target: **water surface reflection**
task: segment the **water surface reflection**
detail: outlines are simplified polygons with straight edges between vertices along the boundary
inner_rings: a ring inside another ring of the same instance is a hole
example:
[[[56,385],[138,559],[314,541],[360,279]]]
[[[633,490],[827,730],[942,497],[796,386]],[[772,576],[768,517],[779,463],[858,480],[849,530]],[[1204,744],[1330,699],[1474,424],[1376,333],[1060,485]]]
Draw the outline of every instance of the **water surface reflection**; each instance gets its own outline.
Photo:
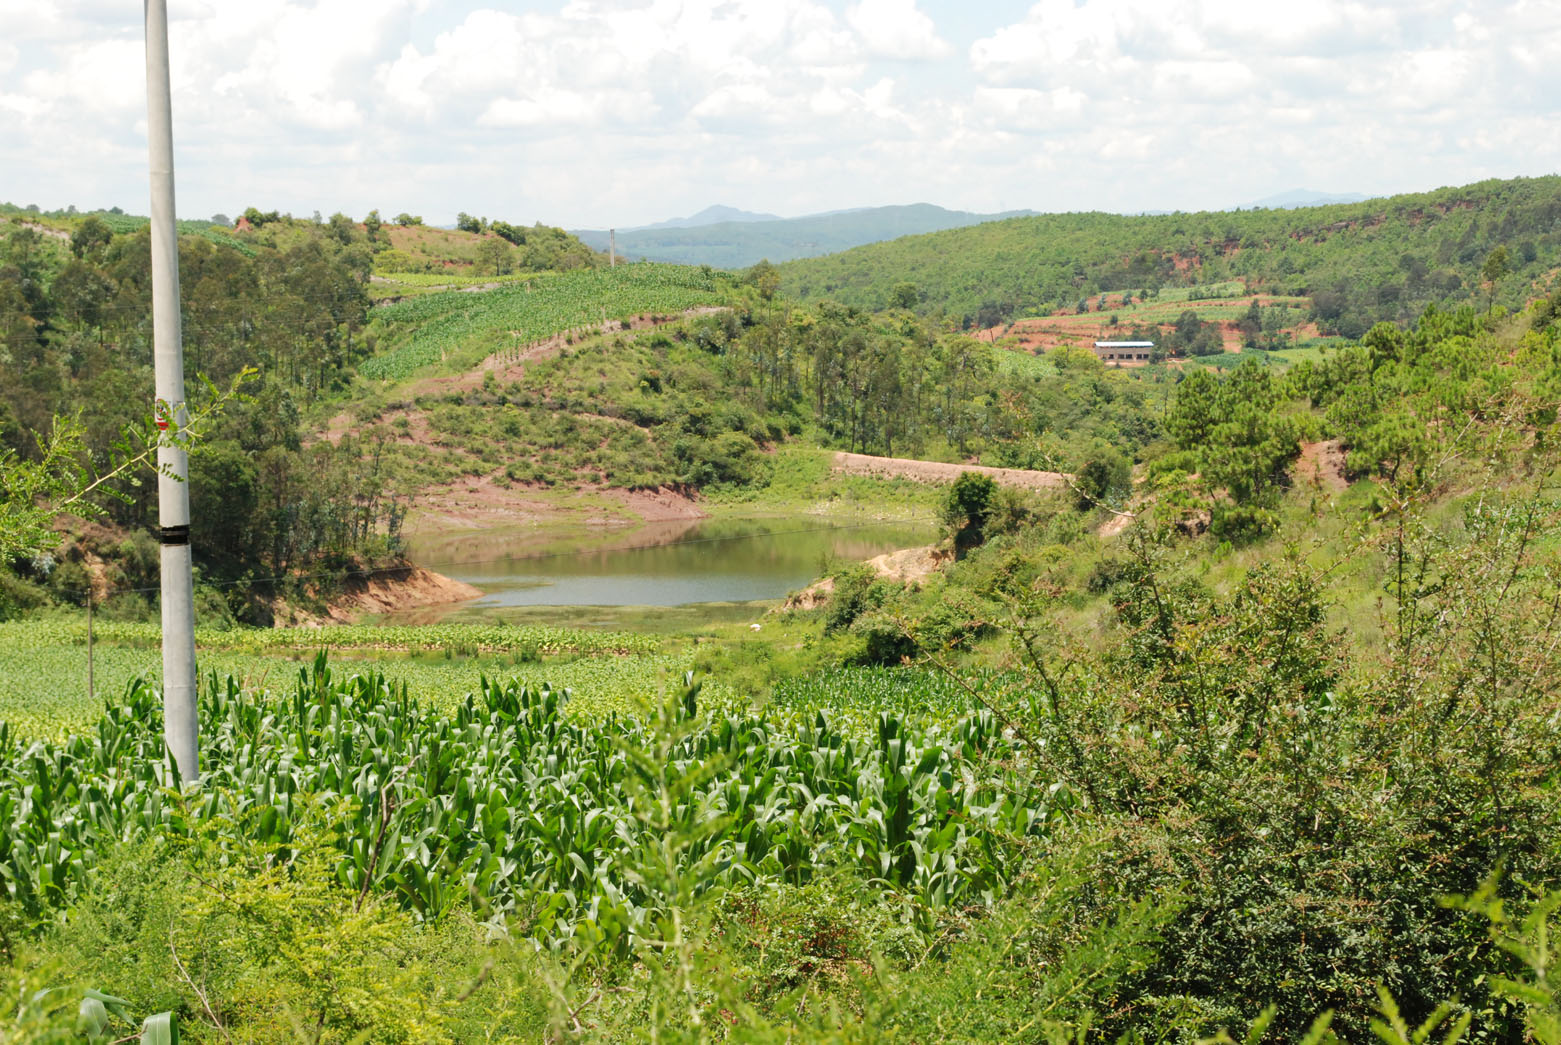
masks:
[[[665,607],[710,603],[747,603],[778,599],[810,582],[836,562],[865,559],[884,552],[931,542],[935,535],[931,524],[883,523],[844,525],[812,517],[753,520],[704,520],[657,523],[623,534],[542,533],[535,530],[481,531],[416,541],[410,550],[415,561],[482,589],[484,598],[464,605],[461,613],[531,606],[632,606]]]

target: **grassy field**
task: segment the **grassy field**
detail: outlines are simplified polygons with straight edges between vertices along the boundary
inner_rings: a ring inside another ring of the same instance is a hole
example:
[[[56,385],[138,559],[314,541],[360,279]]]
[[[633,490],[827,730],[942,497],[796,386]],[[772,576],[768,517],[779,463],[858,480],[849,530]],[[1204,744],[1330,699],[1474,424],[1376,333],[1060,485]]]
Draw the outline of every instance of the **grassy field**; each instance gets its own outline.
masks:
[[[1055,376],[1057,372],[1055,365],[1043,355],[1037,354],[1025,349],[1005,349],[999,348],[992,353],[998,369],[1006,374],[1027,378],[1043,378]]]
[[[482,653],[373,651],[323,643],[316,649],[329,649],[338,675],[378,670],[434,706],[449,709],[480,689],[481,679],[516,678],[534,687],[545,684],[574,691],[570,713],[592,718],[645,706],[679,683],[690,666],[690,652],[572,655],[541,658],[524,652]],[[106,701],[117,701],[133,681],[144,678],[154,681],[161,675],[161,653],[155,644],[97,641],[92,654],[96,698],[87,693],[88,656],[86,645],[69,630],[53,626],[51,639],[0,643],[0,717],[19,736],[56,737],[85,730],[102,714]],[[246,651],[200,644],[197,663],[202,676],[232,677],[247,689],[278,692],[293,684],[299,671],[312,663],[316,652],[301,647],[291,651],[261,652],[259,642]],[[0,625],[0,638],[13,638],[23,625]],[[429,628],[429,638],[451,634],[450,629]]]
[[[232,676],[246,686],[274,690],[286,687],[318,651],[325,650],[349,671],[354,665],[381,670],[438,706],[450,707],[478,688],[481,677],[519,677],[534,685],[576,688],[584,695],[577,709],[590,714],[626,709],[636,701],[657,695],[687,671],[687,654],[663,649],[663,640],[651,635],[561,628],[551,624],[497,625],[490,620],[477,624],[444,624],[426,627],[368,626],[322,628],[199,630],[196,637],[201,675]],[[23,735],[53,736],[85,728],[102,712],[105,697],[117,699],[134,679],[161,676],[158,626],[98,621],[92,658],[96,700],[87,693],[88,663],[85,620],[77,617],[41,621],[0,623],[0,719]]]
[[[899,479],[886,481],[858,476],[833,475],[831,469],[835,451],[789,443],[778,446],[767,458],[768,482],[759,486],[708,491],[700,503],[714,514],[750,517],[807,515],[823,517],[836,521],[928,521],[935,517],[945,491],[936,486]]]
[[[1238,353],[1224,353],[1207,356],[1190,356],[1179,358],[1175,364],[1185,370],[1191,368],[1230,369],[1249,359],[1283,368],[1295,365],[1304,361],[1319,362],[1328,358],[1339,346],[1347,343],[1340,339],[1327,339],[1279,351],[1265,351],[1254,349],[1245,349]]]
[[[1155,325],[1174,323],[1185,311],[1192,311],[1204,322],[1235,322],[1247,314],[1251,303],[1249,297],[1233,300],[1199,300],[1168,302],[1154,300],[1126,305],[1109,304],[1105,310],[1082,313],[1066,313],[1015,321],[1023,327],[1055,327],[1062,329],[1109,325],[1111,317],[1116,317],[1119,326],[1128,327],[1136,324]],[[1298,322],[1305,318],[1309,299],[1294,297],[1271,297],[1266,295],[1260,300],[1264,310],[1283,305],[1289,311],[1291,318]]]
[[[1239,296],[1247,292],[1246,284],[1238,279],[1224,282],[1208,284],[1192,287],[1161,287],[1150,299],[1150,303],[1169,302],[1186,302],[1195,298],[1200,299]]]

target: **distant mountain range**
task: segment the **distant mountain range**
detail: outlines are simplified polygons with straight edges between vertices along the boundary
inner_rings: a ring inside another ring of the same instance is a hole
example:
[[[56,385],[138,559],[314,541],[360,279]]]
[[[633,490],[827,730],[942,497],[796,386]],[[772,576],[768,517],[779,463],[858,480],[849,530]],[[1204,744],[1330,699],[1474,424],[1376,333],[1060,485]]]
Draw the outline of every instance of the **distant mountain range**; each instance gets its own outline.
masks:
[[[1272,209],[1293,209],[1307,207],[1362,202],[1371,197],[1356,193],[1330,194],[1308,189],[1293,189],[1244,205],[1241,209],[1265,208]]]
[[[1027,210],[985,214],[948,210],[929,203],[847,210],[787,219],[720,206],[709,207],[693,216],[617,232],[617,253],[628,258],[732,268],[748,267],[764,259],[775,262],[819,256],[885,240],[1035,214]],[[606,250],[610,239],[606,230],[572,230],[581,240],[596,250]]]
[[[721,205],[713,205],[691,216],[684,218],[675,218],[653,224],[620,230],[624,233],[651,230],[692,228],[724,223],[740,223],[767,222],[783,220],[777,215],[745,211],[737,208]]]
[[[842,210],[791,218],[715,204],[695,214],[617,231],[618,254],[628,258],[743,269],[765,259],[776,263],[824,255],[907,236],[947,230],[1012,218],[1037,216],[1038,211],[1022,210],[985,214],[950,210],[927,203]],[[1290,190],[1243,205],[1237,209],[1289,209],[1360,202],[1370,198],[1356,193],[1332,194],[1303,188]],[[570,230],[591,248],[605,252],[610,243],[607,230]],[[1169,213],[1162,211],[1145,211],[1145,216]]]

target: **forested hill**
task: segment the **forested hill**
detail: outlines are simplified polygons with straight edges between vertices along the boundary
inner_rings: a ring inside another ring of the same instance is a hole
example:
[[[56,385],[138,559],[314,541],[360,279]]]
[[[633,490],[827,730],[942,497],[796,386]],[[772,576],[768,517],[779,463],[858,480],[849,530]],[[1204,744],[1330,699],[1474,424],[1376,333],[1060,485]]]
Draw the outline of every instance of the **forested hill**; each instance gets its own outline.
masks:
[[[895,238],[989,222],[1022,213],[987,214],[953,211],[929,204],[858,209],[793,218],[750,221],[725,221],[691,227],[651,227],[620,232],[617,237],[617,250],[626,257],[687,264],[704,264],[725,268],[747,267],[765,259],[774,262],[810,257]],[[598,250],[607,250],[608,233],[598,229],[577,232],[582,241]]]
[[[870,309],[911,301],[925,314],[945,314],[965,326],[989,326],[1017,317],[1048,313],[1104,291],[1146,290],[1244,279],[1250,289],[1311,296],[1318,321],[1354,338],[1378,320],[1408,322],[1429,303],[1475,300],[1515,306],[1538,294],[1561,264],[1561,176],[1486,182],[1425,193],[1295,210],[1260,210],[1143,216],[1078,213],[1019,218],[860,247],[839,255],[790,262],[781,269],[785,292],[807,300],[827,298]]]

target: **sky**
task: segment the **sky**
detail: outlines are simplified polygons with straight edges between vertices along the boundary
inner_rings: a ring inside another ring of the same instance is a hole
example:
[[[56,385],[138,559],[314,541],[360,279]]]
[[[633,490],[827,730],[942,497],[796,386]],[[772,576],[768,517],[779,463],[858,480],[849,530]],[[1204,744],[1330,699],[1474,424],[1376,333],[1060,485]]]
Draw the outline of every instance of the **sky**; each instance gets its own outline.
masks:
[[[459,213],[577,228],[628,227],[691,213],[715,203],[790,216],[851,207],[927,202],[964,210],[1116,211],[1224,209],[1294,188],[1381,195],[1561,170],[1561,3],[1556,0],[1297,0],[1281,5],[1241,0],[519,0],[169,0],[178,208],[184,218],[237,213],[252,205],[296,214],[412,213],[445,225]],[[0,201],[147,211],[143,7],[135,0],[0,0]]]

